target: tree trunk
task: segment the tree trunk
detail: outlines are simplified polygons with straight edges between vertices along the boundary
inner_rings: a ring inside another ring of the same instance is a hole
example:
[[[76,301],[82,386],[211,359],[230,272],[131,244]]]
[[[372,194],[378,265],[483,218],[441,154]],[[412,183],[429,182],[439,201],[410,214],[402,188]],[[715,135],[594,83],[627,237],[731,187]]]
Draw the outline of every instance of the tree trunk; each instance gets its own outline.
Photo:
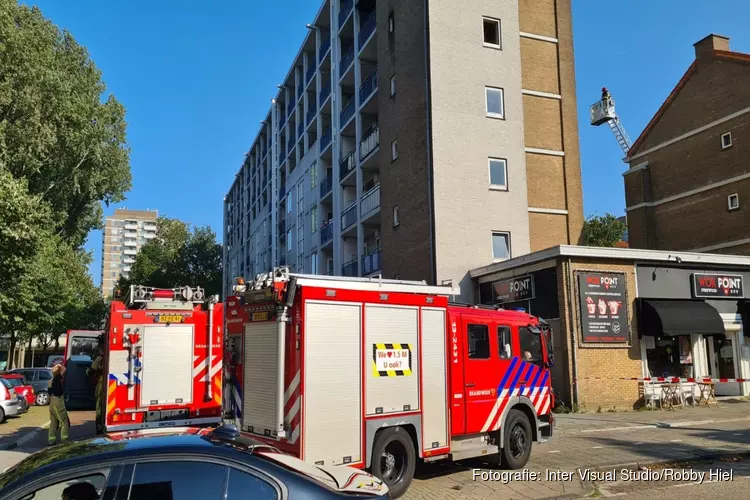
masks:
[[[28,346],[28,354],[30,361],[30,365],[33,366],[33,361],[34,351],[32,347],[33,341],[34,340],[32,335],[29,335]],[[25,365],[25,361],[24,359],[24,363]]]
[[[9,352],[7,366],[8,370],[15,368],[14,364],[15,356],[15,349],[17,341],[17,333],[15,330],[11,330],[10,337],[9,348]]]

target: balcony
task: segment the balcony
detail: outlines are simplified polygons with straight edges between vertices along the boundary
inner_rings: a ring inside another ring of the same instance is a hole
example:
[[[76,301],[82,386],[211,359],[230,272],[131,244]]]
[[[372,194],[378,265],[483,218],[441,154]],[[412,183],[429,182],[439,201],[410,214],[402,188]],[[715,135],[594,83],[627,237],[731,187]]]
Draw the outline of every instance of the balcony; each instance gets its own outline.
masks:
[[[352,151],[341,161],[340,166],[340,179],[343,180],[348,174],[354,170],[356,166],[355,157],[354,155],[355,151]]]
[[[341,217],[342,225],[342,232],[347,229],[353,225],[357,222],[357,209],[356,202],[353,202],[343,213]]]
[[[145,223],[143,226],[143,230],[145,231],[149,231],[154,232],[157,230],[157,226],[152,224]]]
[[[339,26],[343,26],[349,15],[353,11],[354,0],[344,0],[341,5],[341,8],[339,14]]]
[[[286,232],[286,224],[285,220],[281,220],[278,224],[278,230],[280,234],[284,235]]]
[[[364,138],[360,144],[360,159],[363,160],[369,156],[375,149],[379,147],[379,126],[374,125],[364,134]]]
[[[138,225],[134,223],[127,223],[123,226],[127,230],[136,230],[138,229]]]
[[[294,132],[290,130],[287,146],[288,150],[291,152],[294,147],[296,140],[296,136]]]
[[[378,249],[362,257],[362,272],[363,276],[371,274],[382,269],[381,264],[381,250]]]
[[[377,73],[377,68],[370,73],[361,86],[359,91],[360,93],[360,104],[364,105],[369,98],[377,91],[378,86]]]
[[[373,11],[369,14],[367,18],[361,26],[358,37],[359,45],[360,49],[365,46],[371,35],[375,32],[376,26],[376,12],[373,8]]]
[[[309,103],[309,107],[308,112],[306,118],[306,125],[310,125],[316,116],[317,114],[317,107],[314,100],[310,100]]]
[[[363,219],[377,211],[380,207],[380,185],[378,184],[366,193],[362,196],[361,205],[361,210]]]
[[[326,83],[326,84],[321,90],[319,96],[319,104],[321,107],[326,100],[327,100],[331,93],[331,86],[330,81]]]
[[[285,124],[287,119],[287,115],[285,114],[280,117],[279,122],[278,129],[280,132],[283,128]]]
[[[320,199],[324,198],[332,189],[333,183],[333,175],[329,175],[321,181],[320,186]]]
[[[306,73],[306,76],[305,81],[306,85],[309,85],[315,75],[317,68],[315,65],[310,64],[310,65]]]
[[[283,142],[282,141],[279,145],[279,150],[278,161],[281,162],[286,158],[286,150],[285,146]]]
[[[321,137],[321,144],[320,146],[321,152],[324,151],[327,146],[331,143],[332,139],[332,128],[330,125],[323,133]]]
[[[144,233],[143,237],[147,240],[150,240],[155,238],[156,237],[155,233]]]
[[[340,60],[339,67],[340,75],[343,77],[346,73],[352,63],[354,59],[354,47],[352,44],[349,48],[343,51],[343,54]]]
[[[291,103],[287,106],[286,111],[287,117],[291,116],[291,115],[294,111],[295,106],[293,105],[295,104]]]
[[[333,224],[329,222],[322,227],[320,233],[320,241],[321,245],[325,244],[332,239],[333,235]]]
[[[298,101],[302,98],[303,92],[303,87],[301,84],[298,88],[297,86],[296,96],[296,100]]]
[[[305,123],[301,122],[298,124],[297,133],[300,138],[302,136],[304,132],[304,124]]]
[[[127,256],[123,259],[123,263],[131,265],[135,263],[135,259],[130,257],[127,257]]]
[[[127,240],[125,241],[124,241],[123,245],[127,247],[136,247],[137,245],[138,244],[134,241],[131,241]]]
[[[342,270],[342,276],[351,277],[355,277],[359,275],[358,270],[358,264],[357,259],[353,259],[343,265]]]
[[[340,127],[343,129],[346,124],[353,118],[355,111],[355,101],[353,97],[347,104],[342,111],[340,115]]]
[[[319,63],[323,63],[322,62],[330,49],[331,45],[331,39],[329,38],[322,41],[320,47],[319,59]]]

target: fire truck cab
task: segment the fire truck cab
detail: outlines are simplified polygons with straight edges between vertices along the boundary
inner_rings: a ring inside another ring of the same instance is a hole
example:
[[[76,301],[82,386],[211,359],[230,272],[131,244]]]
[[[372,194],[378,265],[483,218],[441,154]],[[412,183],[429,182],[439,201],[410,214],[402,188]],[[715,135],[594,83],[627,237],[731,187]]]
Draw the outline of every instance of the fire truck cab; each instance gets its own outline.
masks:
[[[222,362],[223,304],[217,302],[219,296],[205,297],[202,288],[157,289],[143,286],[131,286],[128,302],[112,300],[102,341],[103,355],[104,396],[101,401],[105,432],[187,426],[218,425],[222,423]]]
[[[544,321],[525,313],[449,303],[449,297],[460,294],[459,289],[449,286],[430,286],[422,282],[290,274],[285,267],[257,277],[252,283],[237,282],[236,296],[228,298],[227,331],[241,360],[241,374],[234,373],[239,396],[237,418],[239,429],[311,463],[321,465],[346,465],[367,469],[386,482],[394,499],[404,494],[411,482],[417,460],[463,459],[491,455],[498,464],[515,469],[523,467],[529,459],[532,442],[542,442],[551,437],[554,421],[549,369],[552,364],[551,331]]]

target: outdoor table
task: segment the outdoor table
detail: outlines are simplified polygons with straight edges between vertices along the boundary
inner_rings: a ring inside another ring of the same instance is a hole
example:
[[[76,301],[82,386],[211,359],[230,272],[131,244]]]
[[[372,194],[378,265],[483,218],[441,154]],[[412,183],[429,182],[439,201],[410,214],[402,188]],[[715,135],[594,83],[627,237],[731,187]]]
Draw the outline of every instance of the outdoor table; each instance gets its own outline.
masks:
[[[709,381],[707,382],[697,382],[700,394],[698,402],[698,406],[702,405],[707,407],[711,404],[715,404],[718,408],[719,404],[715,394],[715,385],[713,381]]]
[[[661,385],[662,393],[662,400],[661,409],[666,410],[674,410],[675,406],[680,406],[678,407],[683,408],[683,403],[681,398],[678,394],[680,384],[666,383]],[[678,401],[677,405],[675,405],[675,401]]]

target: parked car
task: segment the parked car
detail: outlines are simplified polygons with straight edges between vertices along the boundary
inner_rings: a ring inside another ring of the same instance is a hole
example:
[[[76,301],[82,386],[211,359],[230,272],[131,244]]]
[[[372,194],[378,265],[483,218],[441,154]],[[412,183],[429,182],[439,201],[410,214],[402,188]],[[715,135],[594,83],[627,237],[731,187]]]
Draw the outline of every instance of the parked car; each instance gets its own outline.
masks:
[[[36,400],[36,397],[33,386],[27,382],[23,375],[16,373],[5,373],[0,376],[1,377],[8,380],[13,387],[17,395],[22,396],[25,400],[27,408],[34,405]]]
[[[7,416],[15,416],[19,414],[20,406],[19,401],[14,389],[7,380],[0,378],[0,424],[4,423]]]
[[[31,384],[36,395],[35,404],[41,406],[49,405],[49,394],[48,392],[49,382],[52,378],[52,372],[50,368],[38,367],[40,368],[21,368],[10,370],[10,373],[17,373],[23,375],[27,382]]]
[[[76,498],[116,498],[120,500],[135,500],[143,498],[175,499],[282,499],[390,499],[387,486],[369,474],[347,466],[313,466],[254,440],[241,436],[233,425],[214,430],[183,429],[126,432],[84,441],[75,441],[46,449],[30,456],[0,475],[0,489],[3,493],[3,500],[40,499],[62,498],[63,490],[72,486],[85,491]]]

